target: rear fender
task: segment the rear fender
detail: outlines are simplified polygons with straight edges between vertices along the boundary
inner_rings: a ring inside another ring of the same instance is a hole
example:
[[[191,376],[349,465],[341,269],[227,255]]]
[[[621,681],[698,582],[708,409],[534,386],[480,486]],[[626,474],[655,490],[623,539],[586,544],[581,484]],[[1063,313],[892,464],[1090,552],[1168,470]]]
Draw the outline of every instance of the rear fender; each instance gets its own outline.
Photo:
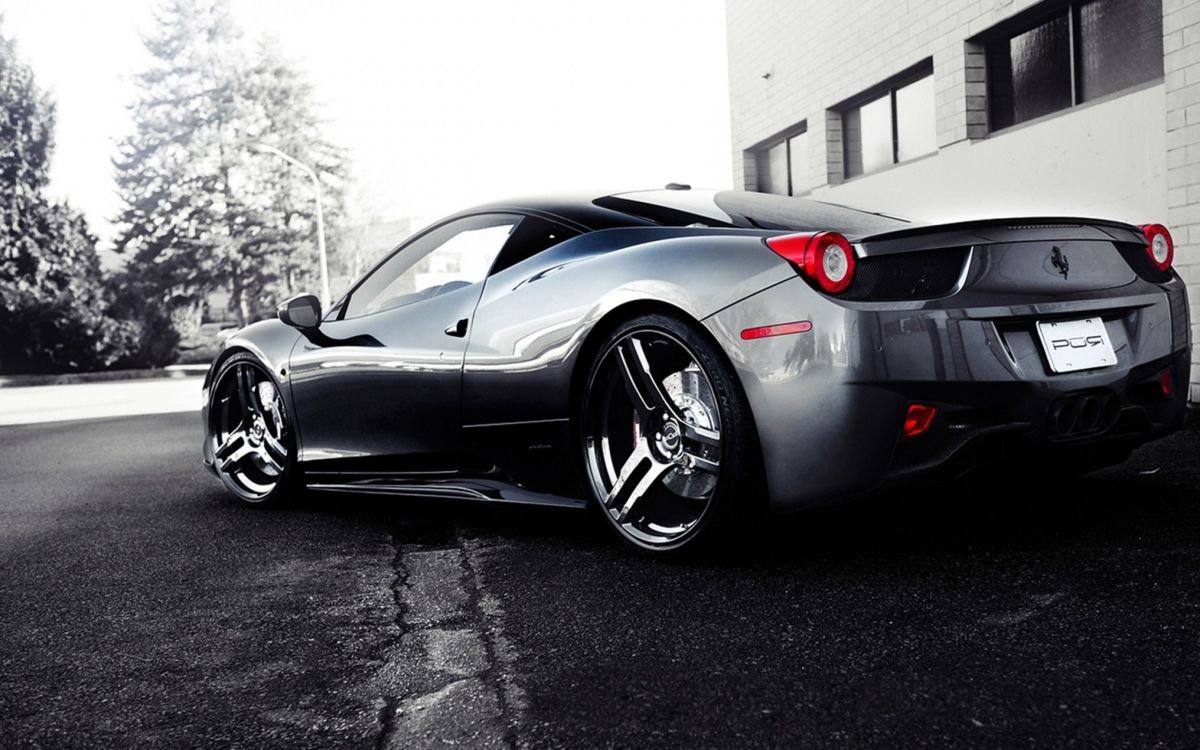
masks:
[[[859,330],[860,315],[813,291],[801,278],[780,284],[709,317],[703,323],[727,353],[750,404],[762,448],[768,493],[773,507],[780,511],[815,506],[862,492],[882,480],[902,424],[906,401],[894,391],[856,382],[856,372],[875,357],[872,332]],[[813,325],[807,332],[746,340],[741,338],[742,330],[795,321],[808,321]]]
[[[571,382],[581,351],[598,324],[616,312],[640,303],[651,303],[679,311],[697,321],[777,283],[797,276],[792,268],[764,245],[759,234],[739,232],[713,237],[710,229],[706,235],[676,236],[593,254],[579,252],[578,241],[596,242],[598,232],[579,238],[499,273],[488,280],[474,318],[464,364],[464,421],[468,425],[569,419]],[[635,232],[659,230],[608,230],[624,242]]]

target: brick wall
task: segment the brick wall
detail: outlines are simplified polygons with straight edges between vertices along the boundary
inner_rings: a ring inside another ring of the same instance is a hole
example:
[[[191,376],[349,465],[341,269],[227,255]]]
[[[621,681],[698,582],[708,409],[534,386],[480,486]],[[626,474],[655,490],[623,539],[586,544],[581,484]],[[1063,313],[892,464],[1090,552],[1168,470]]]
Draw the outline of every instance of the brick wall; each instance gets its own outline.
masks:
[[[1164,64],[1166,99],[1168,210],[1169,225],[1176,243],[1175,267],[1189,285],[1193,341],[1200,340],[1200,213],[1200,2],[1180,0],[1163,0]],[[1191,400],[1200,403],[1200,349],[1193,349]]]
[[[935,77],[938,159],[952,153],[961,165],[964,150],[973,155],[973,144],[986,144],[993,165],[1007,142],[1020,149],[1031,140],[1028,136],[987,138],[986,87],[982,49],[965,41],[1034,4],[1032,0],[726,0],[734,182],[754,189],[754,161],[745,159],[745,150],[802,120],[808,120],[810,180],[818,197],[831,200],[864,194],[862,183],[877,180],[894,190],[904,169],[926,177],[937,170],[920,160],[849,181],[842,189],[840,116],[829,108],[926,59],[932,58]],[[1098,199],[1096,185],[1080,185],[1080,205],[1122,219],[1167,220],[1177,241],[1176,266],[1190,287],[1194,340],[1200,337],[1200,0],[1163,0],[1167,133],[1155,133],[1143,143],[1133,139],[1124,160],[1149,163],[1144,174],[1136,176],[1147,189],[1130,191],[1129,180],[1113,179],[1111,201]],[[1200,401],[1200,353],[1193,352],[1192,401]],[[1097,155],[1087,155],[1074,165],[1084,180],[1100,178],[1088,173]],[[1165,137],[1166,153],[1143,154],[1148,146],[1160,150]],[[1061,132],[1064,127],[1038,125],[1047,132]],[[1157,97],[1141,94],[1136,101],[1157,102]],[[1163,114],[1160,109],[1147,123],[1158,123]],[[1014,171],[1020,159],[1029,157],[1013,153]],[[1110,133],[1097,141],[1113,142]]]
[[[968,96],[982,96],[980,66],[968,76],[964,40],[1033,3],[1026,0],[914,0],[907,2],[892,0],[726,0],[735,175],[744,175],[742,150],[806,117],[814,150],[812,184],[827,184],[829,163],[825,156],[828,106],[858,94],[890,76],[929,57],[934,61],[937,98],[938,145],[948,145],[968,137]]]

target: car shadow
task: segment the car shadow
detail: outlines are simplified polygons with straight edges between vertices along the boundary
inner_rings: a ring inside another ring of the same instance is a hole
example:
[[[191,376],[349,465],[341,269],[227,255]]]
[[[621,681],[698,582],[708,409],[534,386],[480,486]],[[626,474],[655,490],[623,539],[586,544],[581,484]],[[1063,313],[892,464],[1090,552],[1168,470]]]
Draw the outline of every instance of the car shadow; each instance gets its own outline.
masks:
[[[736,543],[672,563],[688,565],[760,566],[799,565],[821,562],[959,554],[964,551],[998,553],[1069,547],[1085,539],[1104,545],[1141,535],[1166,536],[1200,525],[1200,483],[1187,472],[1142,474],[1127,466],[1089,475],[1073,482],[1051,483],[1041,475],[972,476],[944,485],[911,485],[857,501],[773,518],[756,526]],[[386,527],[398,543],[432,547],[453,545],[465,537],[536,546],[541,553],[570,555],[574,549],[638,556],[618,543],[596,514],[579,510],[439,499],[426,499],[332,493],[308,493],[288,507],[317,514],[347,515]]]

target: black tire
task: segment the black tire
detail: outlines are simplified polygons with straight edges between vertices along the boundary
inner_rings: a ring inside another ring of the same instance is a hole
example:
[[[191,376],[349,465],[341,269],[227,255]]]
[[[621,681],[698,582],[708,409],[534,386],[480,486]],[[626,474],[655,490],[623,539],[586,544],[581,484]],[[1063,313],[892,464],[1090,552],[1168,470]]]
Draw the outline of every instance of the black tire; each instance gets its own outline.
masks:
[[[719,542],[737,541],[760,516],[762,507],[762,472],[756,430],[742,387],[725,355],[698,324],[678,315],[652,314],[631,318],[611,331],[590,362],[577,417],[582,476],[592,504],[624,543],[650,554],[672,556],[714,549]],[[644,366],[631,371],[630,361]]]
[[[297,496],[303,487],[296,459],[295,433],[281,385],[267,368],[251,353],[238,353],[223,362],[212,382],[208,412],[207,438],[213,453],[215,471],[229,492],[243,504],[258,507],[276,507]],[[264,393],[275,397],[264,402]],[[236,462],[230,460],[241,455]]]

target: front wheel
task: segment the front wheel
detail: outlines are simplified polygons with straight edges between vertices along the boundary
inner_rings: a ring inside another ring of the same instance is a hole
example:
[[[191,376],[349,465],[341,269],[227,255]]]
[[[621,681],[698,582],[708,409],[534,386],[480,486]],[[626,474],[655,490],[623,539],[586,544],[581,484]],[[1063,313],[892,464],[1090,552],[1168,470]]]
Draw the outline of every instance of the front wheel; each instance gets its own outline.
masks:
[[[699,548],[731,528],[739,515],[746,517],[759,500],[755,431],[741,386],[722,353],[691,323],[675,316],[651,315],[634,318],[613,330],[593,362],[582,402],[581,433],[585,476],[597,509],[622,539],[640,549],[657,553],[670,553]]]
[[[209,434],[216,473],[228,489],[242,502],[253,505],[277,505],[293,489],[296,466],[293,433],[282,394],[276,382],[256,358],[249,354],[237,354],[223,363],[213,382],[209,405]]]

